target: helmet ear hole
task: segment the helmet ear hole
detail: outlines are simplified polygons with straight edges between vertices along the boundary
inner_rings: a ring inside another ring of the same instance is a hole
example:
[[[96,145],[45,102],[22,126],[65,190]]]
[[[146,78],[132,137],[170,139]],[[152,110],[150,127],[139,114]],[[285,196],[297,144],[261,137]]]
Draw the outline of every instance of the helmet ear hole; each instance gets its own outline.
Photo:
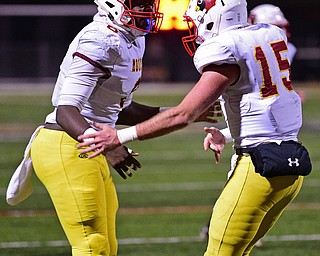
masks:
[[[206,30],[211,30],[213,28],[214,22],[209,22],[211,23],[208,23],[206,27],[208,29]]]

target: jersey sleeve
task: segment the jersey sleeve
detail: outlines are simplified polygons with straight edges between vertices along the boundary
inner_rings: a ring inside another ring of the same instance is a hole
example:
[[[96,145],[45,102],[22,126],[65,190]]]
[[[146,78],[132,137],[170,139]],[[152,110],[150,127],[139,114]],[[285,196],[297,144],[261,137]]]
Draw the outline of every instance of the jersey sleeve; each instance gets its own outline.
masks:
[[[204,43],[200,45],[195,54],[194,58],[194,62],[195,66],[199,73],[202,73],[203,68],[210,64],[214,64],[218,65],[225,64],[235,64],[237,63],[236,59],[234,55],[234,50],[232,50],[232,44],[231,42],[227,43],[226,42],[222,43],[221,39],[224,40],[224,38],[218,38],[220,39],[213,38],[209,39],[207,39]]]
[[[89,98],[98,82],[99,78],[103,77],[104,78],[110,76],[110,70],[112,70],[115,62],[120,54],[120,46],[119,48],[120,41],[118,37],[112,33],[105,34],[98,31],[88,31],[79,38],[77,46],[74,51],[69,54],[73,54],[73,58],[63,83],[58,103],[58,105],[71,105],[77,107],[80,111]]]
[[[64,83],[61,89],[58,105],[69,105],[74,106],[81,110],[83,106],[90,96],[93,90],[96,85],[99,78],[104,75],[104,72],[98,68],[94,66],[85,60],[77,56],[75,56],[69,69],[67,75],[64,80]]]

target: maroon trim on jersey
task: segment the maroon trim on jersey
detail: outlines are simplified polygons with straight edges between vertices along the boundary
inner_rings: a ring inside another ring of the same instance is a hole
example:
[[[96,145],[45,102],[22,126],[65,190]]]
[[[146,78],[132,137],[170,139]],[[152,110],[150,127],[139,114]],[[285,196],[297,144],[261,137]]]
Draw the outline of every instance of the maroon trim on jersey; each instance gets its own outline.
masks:
[[[118,33],[118,30],[115,28],[109,25],[106,27],[115,33]]]
[[[107,79],[111,77],[111,73],[109,69],[94,61],[88,57],[78,52],[74,52],[76,53],[73,53],[73,57],[77,56],[78,57],[86,61],[95,67],[100,68],[98,69],[102,70],[106,75],[102,77]]]

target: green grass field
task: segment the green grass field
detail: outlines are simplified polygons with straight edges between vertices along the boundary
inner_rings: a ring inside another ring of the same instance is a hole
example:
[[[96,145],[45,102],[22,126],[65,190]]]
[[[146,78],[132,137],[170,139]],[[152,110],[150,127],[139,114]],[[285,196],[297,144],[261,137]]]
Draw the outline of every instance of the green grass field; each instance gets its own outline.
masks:
[[[181,131],[153,140],[138,142],[133,142],[127,145],[140,153],[139,159],[143,166],[132,178],[124,180],[113,170],[113,174],[118,192],[120,207],[118,216],[117,231],[119,242],[119,256],[161,256],[165,255],[184,256],[202,255],[207,243],[199,239],[199,232],[209,219],[212,206],[218,196],[225,181],[232,152],[231,145],[227,146],[222,156],[221,165],[216,165],[211,153],[202,151],[202,142],[204,135],[202,127],[209,124],[193,124]],[[25,256],[54,256],[70,255],[70,250],[65,236],[54,213],[54,209],[45,189],[33,174],[34,191],[30,198],[15,207],[7,205],[5,198],[6,187],[14,170],[22,159],[24,149],[34,128],[43,121],[47,113],[51,111],[50,100],[50,90],[37,90],[30,86],[25,89],[14,90],[10,88],[3,89],[0,84],[1,93],[0,98],[0,219],[0,256],[8,255]],[[320,248],[320,123],[320,83],[310,86],[301,85],[307,98],[303,106],[304,122],[300,137],[309,150],[313,163],[313,171],[306,179],[301,192],[273,228],[263,240],[263,247],[253,249],[252,256],[280,256],[284,255],[297,256],[314,256],[319,254]],[[178,103],[187,91],[186,87],[181,87],[181,90],[161,90],[156,93],[136,93],[135,100],[154,105],[170,105]],[[217,126],[224,126],[223,120]]]

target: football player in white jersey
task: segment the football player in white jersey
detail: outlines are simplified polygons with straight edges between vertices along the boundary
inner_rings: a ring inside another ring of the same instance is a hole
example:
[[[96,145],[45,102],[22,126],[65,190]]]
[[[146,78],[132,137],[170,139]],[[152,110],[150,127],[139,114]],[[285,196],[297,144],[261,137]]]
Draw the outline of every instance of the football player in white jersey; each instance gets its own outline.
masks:
[[[248,22],[253,25],[259,23],[263,23],[275,25],[281,28],[286,34],[288,40],[287,44],[288,48],[288,59],[291,65],[297,50],[295,46],[290,42],[291,35],[290,30],[290,24],[279,7],[271,4],[262,4],[253,8],[249,13]],[[200,237],[204,240],[208,238],[208,225],[202,228],[200,235]],[[304,95],[301,89],[297,91],[303,102],[304,99]],[[258,247],[262,245],[261,239],[256,244]]]
[[[194,63],[201,76],[199,80],[179,105],[162,112],[148,120],[125,129],[117,130],[112,127],[97,123],[93,124],[100,130],[95,133],[80,136],[79,140],[93,139],[93,142],[83,142],[78,145],[82,153],[90,153],[89,158],[93,158],[103,152],[111,150],[131,140],[143,140],[161,136],[185,127],[194,121],[196,117],[221,96],[226,122],[229,128],[231,138],[234,142],[235,154],[232,158],[233,171],[215,205],[211,220],[208,244],[205,256],[231,256],[249,255],[255,244],[274,224],[287,206],[298,194],[303,182],[303,177],[311,172],[311,163],[307,150],[298,141],[298,133],[302,123],[301,102],[290,81],[290,64],[288,60],[287,39],[284,32],[276,26],[265,24],[260,24],[249,26],[247,16],[247,4],[245,0],[191,0],[184,16],[189,25],[190,35],[182,39],[188,53],[194,56]],[[227,139],[216,127],[206,127],[205,130],[208,134],[204,141],[204,149],[212,149],[218,164]]]
[[[88,161],[87,154],[81,154],[76,148],[77,138],[80,134],[93,132],[91,125],[94,121],[116,126],[116,124],[131,125],[148,118],[159,112],[159,107],[149,107],[132,101],[132,94],[139,86],[142,73],[142,60],[145,49],[145,35],[158,32],[164,15],[158,11],[159,5],[159,0],[95,0],[98,10],[91,23],[84,27],[72,41],[60,67],[60,71],[55,86],[52,98],[54,111],[46,117],[44,128],[40,130],[31,147],[31,157],[35,172],[47,189],[53,202],[61,224],[72,247],[72,255],[117,255],[117,245],[115,224],[116,212],[118,208],[118,201],[114,184],[107,164],[106,157],[110,165],[114,167],[123,178],[131,175],[130,168],[135,170],[140,168],[140,163],[134,158],[135,154],[123,147],[100,156],[95,161]]]

